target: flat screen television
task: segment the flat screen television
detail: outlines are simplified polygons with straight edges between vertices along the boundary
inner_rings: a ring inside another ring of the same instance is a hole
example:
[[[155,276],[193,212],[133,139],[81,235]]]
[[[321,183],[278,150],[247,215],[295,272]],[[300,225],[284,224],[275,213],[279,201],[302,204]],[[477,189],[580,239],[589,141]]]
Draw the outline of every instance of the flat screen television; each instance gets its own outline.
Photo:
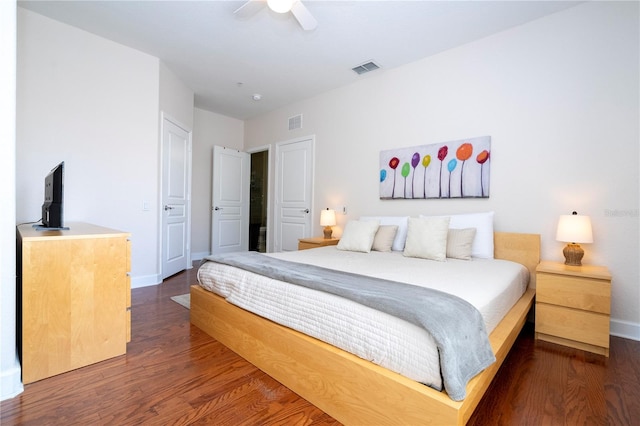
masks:
[[[47,229],[64,229],[63,211],[64,199],[64,160],[51,170],[51,171],[45,178],[44,201],[42,208],[41,227]]]

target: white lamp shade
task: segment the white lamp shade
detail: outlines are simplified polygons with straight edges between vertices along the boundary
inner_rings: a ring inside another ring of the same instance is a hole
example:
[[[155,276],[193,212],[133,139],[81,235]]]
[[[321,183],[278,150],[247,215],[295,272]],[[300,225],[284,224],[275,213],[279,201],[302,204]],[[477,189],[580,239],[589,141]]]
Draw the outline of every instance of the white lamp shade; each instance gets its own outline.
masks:
[[[332,226],[336,225],[336,220],[335,211],[330,209],[326,209],[321,211],[320,221],[320,225],[323,226]]]
[[[267,0],[268,7],[275,12],[280,13],[285,13],[290,11],[293,5],[294,1],[295,0]]]
[[[557,241],[575,243],[593,243],[592,228],[590,218],[587,216],[574,214],[570,215],[561,215],[558,224],[556,238]]]

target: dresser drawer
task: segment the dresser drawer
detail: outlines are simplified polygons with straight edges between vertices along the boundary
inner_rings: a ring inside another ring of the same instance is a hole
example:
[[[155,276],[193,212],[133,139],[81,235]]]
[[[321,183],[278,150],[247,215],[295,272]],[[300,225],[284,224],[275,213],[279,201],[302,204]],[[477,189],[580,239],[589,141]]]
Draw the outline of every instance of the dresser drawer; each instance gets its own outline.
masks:
[[[608,281],[580,277],[537,273],[536,296],[538,302],[563,306],[606,314],[610,314],[610,282]]]
[[[602,314],[572,309],[554,305],[549,305],[542,303],[536,303],[536,322],[535,329],[536,333],[541,333],[561,337],[570,340],[587,343],[596,346],[607,348],[609,347],[609,316]]]

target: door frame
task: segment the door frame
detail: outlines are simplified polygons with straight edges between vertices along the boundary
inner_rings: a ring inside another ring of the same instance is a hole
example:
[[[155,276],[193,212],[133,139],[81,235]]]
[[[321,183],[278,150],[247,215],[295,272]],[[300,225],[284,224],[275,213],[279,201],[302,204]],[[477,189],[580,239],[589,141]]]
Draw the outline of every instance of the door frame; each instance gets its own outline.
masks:
[[[163,194],[164,189],[163,185],[164,161],[164,140],[165,120],[182,129],[188,134],[188,149],[187,172],[186,215],[186,241],[185,239],[186,262],[185,269],[190,269],[193,267],[191,259],[191,206],[192,184],[192,148],[193,130],[163,111],[160,111],[160,118],[159,157],[159,172],[157,213],[158,225],[158,266],[160,283],[163,283],[163,245],[164,241],[163,218]]]
[[[303,136],[275,143],[275,162],[273,182],[273,200],[274,200],[272,213],[273,219],[273,230],[272,234],[275,234],[279,230],[278,225],[278,214],[276,211],[277,207],[275,201],[280,199],[279,185],[280,147],[284,145],[303,142],[311,139],[311,153],[312,157],[311,166],[311,181],[310,198],[311,202],[310,213],[310,231],[312,234],[316,217],[315,210],[315,170],[316,138],[315,133],[311,135]],[[275,238],[271,242],[271,251],[275,251]],[[306,237],[312,236],[311,235],[305,236]]]
[[[273,252],[273,226],[275,226],[272,209],[272,202],[274,183],[272,173],[273,170],[272,165],[271,145],[263,145],[258,147],[252,148],[245,151],[249,154],[267,151],[267,174],[268,178],[267,195],[267,215],[266,252]]]

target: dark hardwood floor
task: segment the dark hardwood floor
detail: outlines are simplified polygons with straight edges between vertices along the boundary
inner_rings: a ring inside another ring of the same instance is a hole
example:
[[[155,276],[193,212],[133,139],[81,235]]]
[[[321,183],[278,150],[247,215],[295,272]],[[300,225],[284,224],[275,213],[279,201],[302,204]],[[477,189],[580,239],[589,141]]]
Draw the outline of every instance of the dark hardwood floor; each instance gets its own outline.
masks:
[[[171,296],[186,293],[190,284],[195,283],[196,268],[172,277],[159,286],[136,289],[132,291],[132,339],[126,355],[27,385],[24,392],[15,398],[0,403],[0,425],[151,425],[190,424],[225,425],[335,425],[339,423],[265,374],[189,323],[189,311],[171,300]],[[640,425],[640,342],[611,337],[611,358],[534,340],[532,327],[526,326],[468,425]]]

